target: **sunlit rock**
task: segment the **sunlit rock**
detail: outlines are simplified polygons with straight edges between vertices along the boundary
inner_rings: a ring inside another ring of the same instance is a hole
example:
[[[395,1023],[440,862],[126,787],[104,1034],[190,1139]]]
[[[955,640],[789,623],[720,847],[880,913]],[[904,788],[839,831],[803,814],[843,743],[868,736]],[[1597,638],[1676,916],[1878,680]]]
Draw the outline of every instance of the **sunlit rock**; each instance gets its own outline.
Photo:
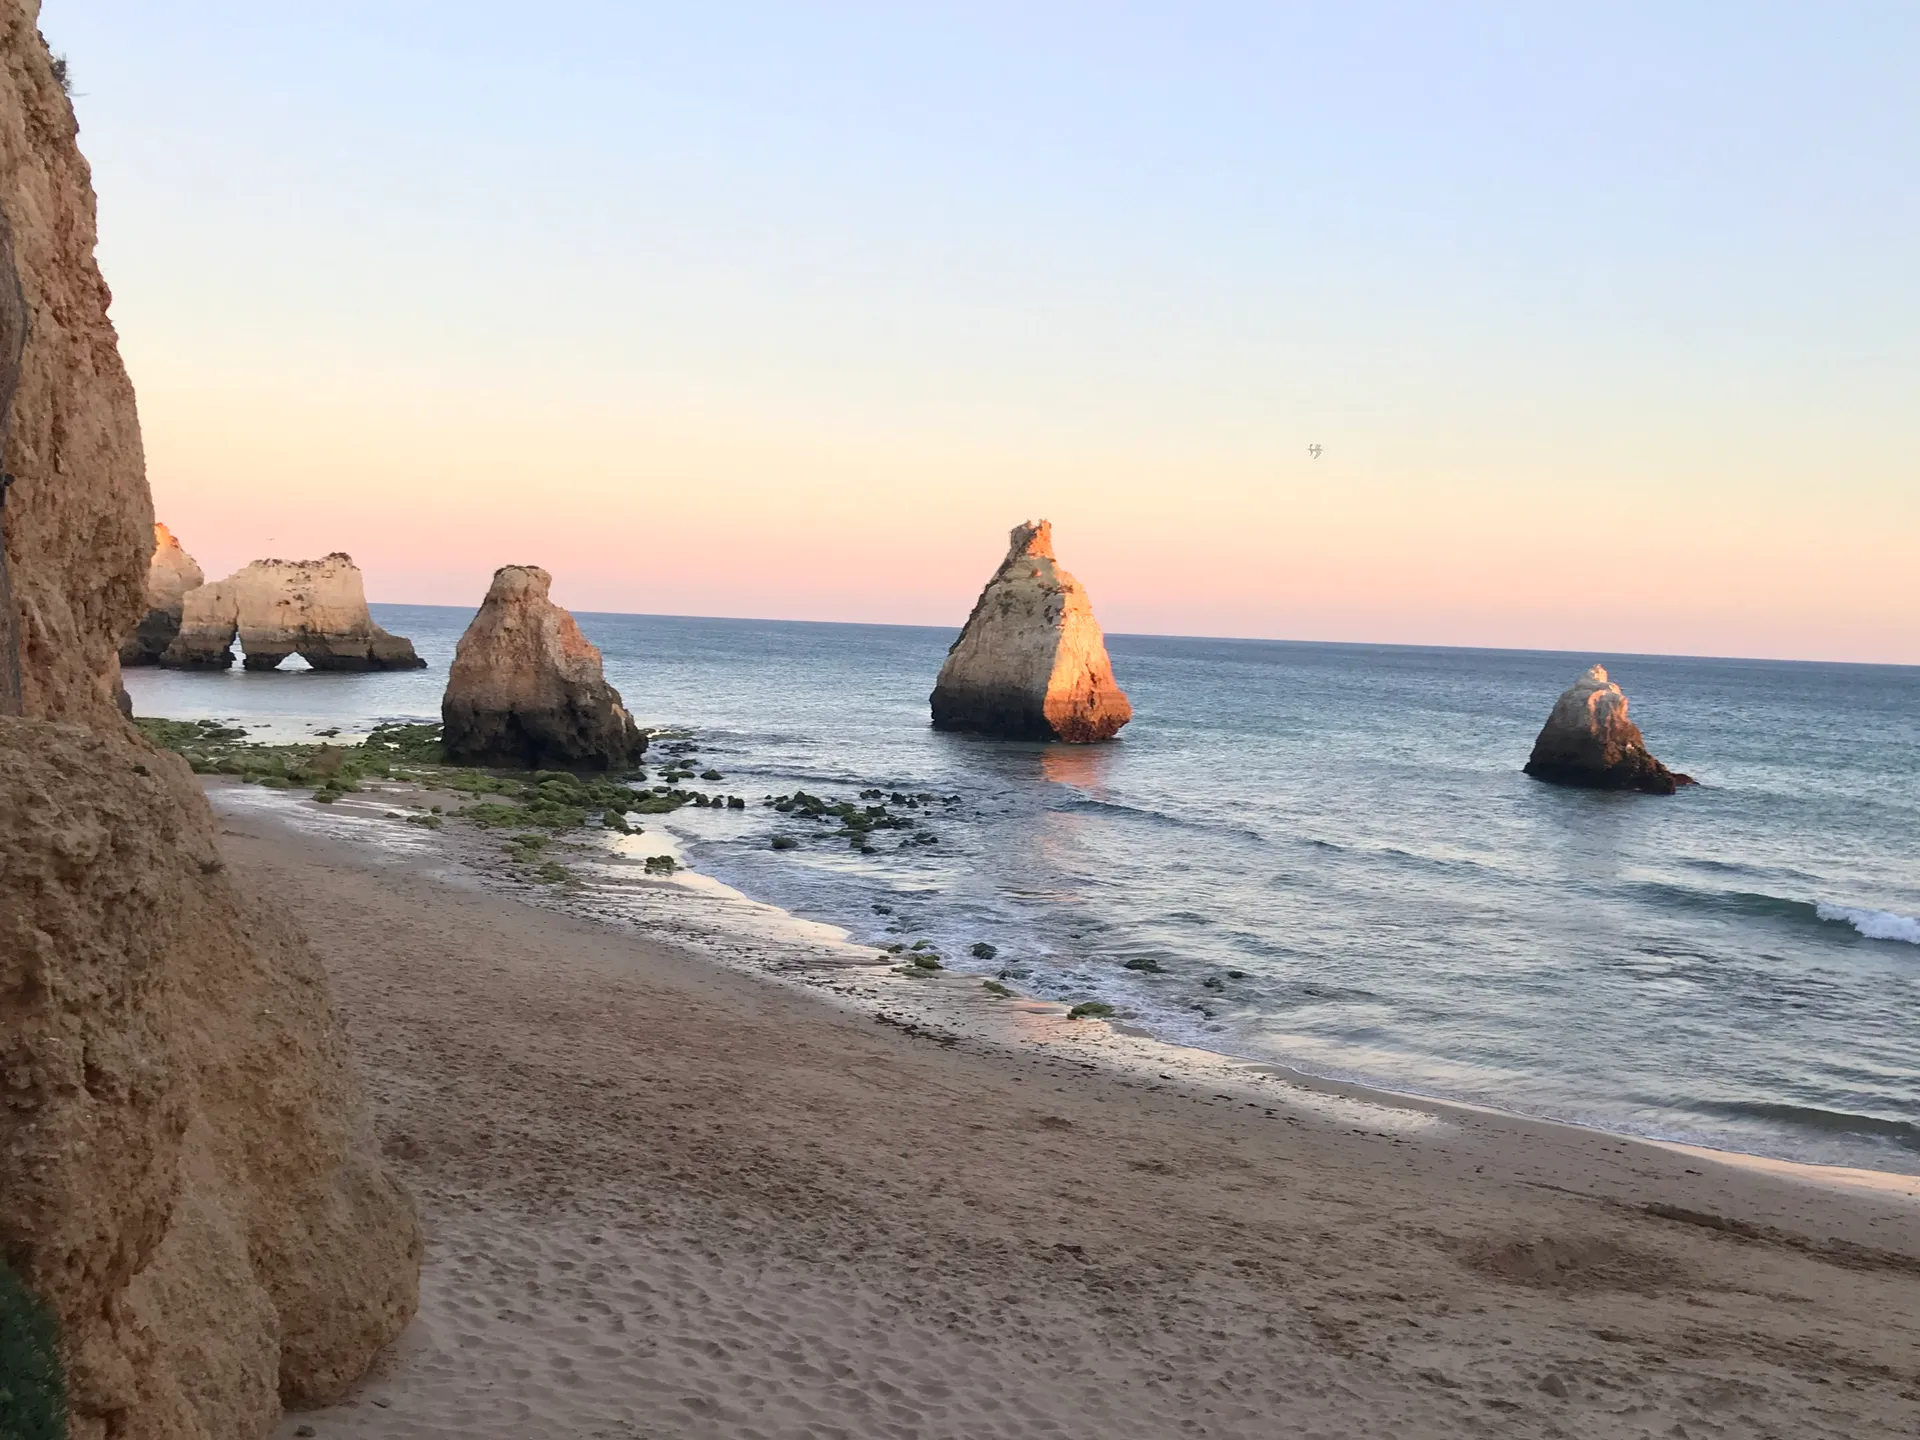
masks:
[[[1131,704],[1116,683],[1101,633],[1083,587],[1056,563],[1048,520],[1016,526],[1005,560],[984,589],[941,670],[931,697],[933,725],[939,729],[973,731],[1003,737],[1085,743],[1108,739],[1131,719]]]
[[[1628,698],[1603,667],[1595,664],[1560,696],[1537,739],[1524,771],[1537,779],[1562,785],[1671,794],[1679,786],[1695,784],[1689,776],[1672,772],[1647,751],[1640,729],[1628,717]]]
[[[120,662],[123,667],[157,664],[180,629],[185,594],[204,585],[204,574],[165,525],[157,522],[153,525],[154,547],[146,579],[146,610],[133,635],[121,644]]]
[[[257,560],[228,578],[185,593],[179,631],[158,663],[177,668],[227,668],[234,660],[231,647],[236,636],[244,650],[246,669],[271,669],[296,652],[315,669],[354,671],[423,668],[408,639],[390,634],[371,620],[361,573],[347,554],[336,552],[312,561]]]
[[[443,745],[449,759],[462,763],[551,768],[623,770],[638,762],[647,739],[635,726],[618,691],[604,680],[600,651],[585,638],[571,615],[549,599],[550,573],[534,566],[506,566],[496,571],[482,607],[459,642],[442,705]]]

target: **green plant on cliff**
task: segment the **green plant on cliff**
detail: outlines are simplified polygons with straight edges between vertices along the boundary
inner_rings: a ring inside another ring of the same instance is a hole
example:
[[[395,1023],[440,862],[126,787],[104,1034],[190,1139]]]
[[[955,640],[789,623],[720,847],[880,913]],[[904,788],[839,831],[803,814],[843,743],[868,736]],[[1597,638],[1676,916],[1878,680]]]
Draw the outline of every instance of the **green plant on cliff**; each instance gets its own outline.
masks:
[[[0,1435],[9,1440],[63,1440],[67,1433],[67,1409],[64,1378],[58,1352],[56,1329],[53,1320],[11,1268],[0,1261]]]

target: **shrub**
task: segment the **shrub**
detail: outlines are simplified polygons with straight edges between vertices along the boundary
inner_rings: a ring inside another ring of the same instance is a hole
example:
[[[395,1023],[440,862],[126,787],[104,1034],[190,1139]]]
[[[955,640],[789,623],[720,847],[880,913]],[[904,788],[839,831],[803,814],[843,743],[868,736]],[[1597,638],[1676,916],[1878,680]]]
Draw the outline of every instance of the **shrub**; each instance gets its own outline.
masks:
[[[67,1411],[64,1378],[59,1358],[55,1322],[8,1265],[0,1261],[0,1434],[11,1440],[63,1440],[67,1433]]]

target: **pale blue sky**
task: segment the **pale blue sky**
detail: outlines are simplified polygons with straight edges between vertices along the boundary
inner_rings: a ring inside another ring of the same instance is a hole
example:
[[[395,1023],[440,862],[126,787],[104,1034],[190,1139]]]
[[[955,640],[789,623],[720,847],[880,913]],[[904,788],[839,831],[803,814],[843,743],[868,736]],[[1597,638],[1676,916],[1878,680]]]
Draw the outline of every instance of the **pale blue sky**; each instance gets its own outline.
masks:
[[[288,496],[332,476],[348,543],[389,599],[457,599],[513,544],[535,539],[571,567],[579,599],[614,608],[920,619],[961,612],[1012,521],[1048,510],[1110,628],[1919,658],[1920,484],[1920,5],[823,5],[141,4],[53,0],[41,25],[70,61],[102,206],[101,258],[143,404],[160,506],[224,569],[303,523]],[[924,535],[927,555],[876,591],[779,568],[781,548]],[[1576,599],[1543,596],[1575,542],[1620,559],[1630,618],[1595,626]],[[615,535],[695,529],[747,558],[751,578],[633,562]],[[1217,569],[1180,586],[1155,571],[1172,504],[1226,536]],[[470,498],[505,509],[520,485],[538,486],[540,519],[444,524]]]

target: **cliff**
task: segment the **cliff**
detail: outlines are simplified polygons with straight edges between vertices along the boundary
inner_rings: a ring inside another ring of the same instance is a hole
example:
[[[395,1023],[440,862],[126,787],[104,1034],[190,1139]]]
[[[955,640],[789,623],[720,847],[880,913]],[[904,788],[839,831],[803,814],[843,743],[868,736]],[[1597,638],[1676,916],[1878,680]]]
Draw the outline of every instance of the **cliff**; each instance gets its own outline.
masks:
[[[219,1440],[266,1435],[283,1403],[335,1398],[413,1311],[421,1243],[409,1202],[381,1170],[322,971],[299,936],[238,894],[220,865],[208,806],[185,764],[148,746],[114,709],[119,644],[143,614],[152,518],[134,404],[93,257],[95,206],[70,107],[26,0],[0,0],[0,211],[11,224],[11,253],[0,266],[0,342],[8,292],[20,295],[27,323],[15,394],[3,422],[5,466],[18,478],[4,508],[5,564],[14,601],[0,625],[18,641],[20,701],[0,725],[0,1254],[58,1317],[76,1440]]]
[[[425,667],[408,640],[391,634],[373,622],[366,602],[362,576],[349,555],[337,552],[313,561],[259,560],[223,580],[186,594],[178,633],[159,661],[162,665],[185,668],[227,668],[233,661],[231,646],[236,636],[244,650],[246,669],[274,669],[290,654],[299,653],[314,669],[355,671]]]
[[[443,745],[449,759],[464,763],[551,768],[626,769],[638,761],[647,743],[624,707],[620,693],[604,680],[600,651],[584,638],[572,616],[549,599],[550,574],[536,566],[506,566],[496,571],[482,607],[459,642],[442,703]]]
[[[1672,772],[1648,752],[1641,731],[1628,717],[1629,699],[1601,665],[1595,664],[1559,697],[1536,741],[1523,772],[1546,782],[1579,787],[1670,794],[1679,786],[1695,784],[1691,777]]]
[[[133,634],[120,647],[121,666],[149,665],[157,663],[180,629],[185,594],[204,585],[204,574],[164,524],[154,523],[154,547],[147,574],[145,598],[146,610]]]
[[[1050,521],[1022,524],[1012,531],[1007,556],[984,589],[942,667],[930,700],[935,728],[973,731],[1009,738],[1092,742],[1110,738],[1131,719],[1131,705],[1117,683],[1085,589],[1057,563],[1052,547]]]

